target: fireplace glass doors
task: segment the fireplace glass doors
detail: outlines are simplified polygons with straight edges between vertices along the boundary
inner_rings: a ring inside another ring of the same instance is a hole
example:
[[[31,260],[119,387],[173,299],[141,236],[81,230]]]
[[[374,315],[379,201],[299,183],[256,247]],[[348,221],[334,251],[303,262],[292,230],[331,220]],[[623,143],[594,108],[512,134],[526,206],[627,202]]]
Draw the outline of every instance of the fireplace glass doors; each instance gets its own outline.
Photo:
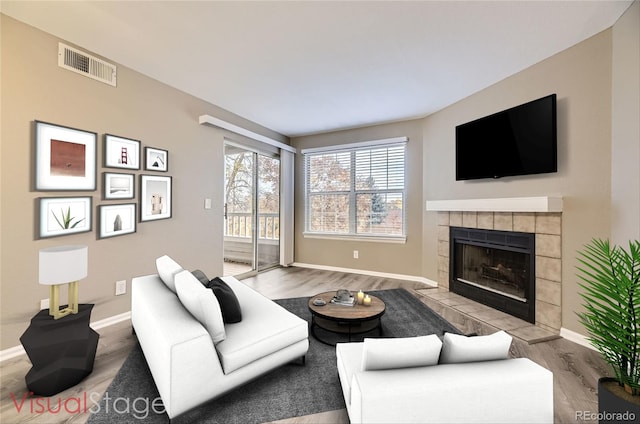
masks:
[[[451,227],[451,280],[450,285],[451,291],[531,322],[535,321],[534,297],[535,289],[535,238],[534,234]]]
[[[528,267],[527,254],[508,250],[495,249],[468,244],[459,243],[456,255],[461,256],[459,278],[465,282],[522,301],[526,301],[525,289],[529,274]]]

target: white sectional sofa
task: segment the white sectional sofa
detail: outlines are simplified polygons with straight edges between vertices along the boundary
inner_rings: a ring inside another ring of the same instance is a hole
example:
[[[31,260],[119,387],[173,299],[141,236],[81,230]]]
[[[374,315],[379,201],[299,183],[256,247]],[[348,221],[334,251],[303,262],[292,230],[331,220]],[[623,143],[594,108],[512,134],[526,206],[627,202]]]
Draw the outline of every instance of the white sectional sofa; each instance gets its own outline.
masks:
[[[223,394],[277,367],[300,358],[304,359],[309,347],[307,322],[232,277],[224,277],[223,281],[231,288],[236,297],[241,310],[241,321],[233,323],[224,323],[219,303],[211,289],[206,288],[190,271],[184,270],[167,255],[157,259],[158,274],[137,277],[132,279],[132,324],[169,418],[174,417]]]
[[[507,358],[511,337],[500,331],[490,336],[469,337],[445,334],[443,343],[436,335],[401,339],[366,339],[361,343],[339,343],[336,347],[338,373],[351,423],[534,423],[538,424],[553,423],[553,376],[550,371],[526,358]],[[496,351],[496,340],[500,346]]]

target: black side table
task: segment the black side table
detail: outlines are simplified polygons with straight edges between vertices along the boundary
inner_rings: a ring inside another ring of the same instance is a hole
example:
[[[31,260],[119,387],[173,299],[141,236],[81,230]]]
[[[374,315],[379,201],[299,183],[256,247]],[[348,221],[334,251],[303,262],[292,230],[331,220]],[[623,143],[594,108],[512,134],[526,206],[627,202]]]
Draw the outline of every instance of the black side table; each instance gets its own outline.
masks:
[[[35,394],[43,396],[51,396],[77,384],[92,372],[99,338],[99,334],[89,326],[93,304],[80,304],[78,313],[68,315],[56,320],[51,317],[48,309],[42,310],[33,317],[30,325],[20,338],[22,344],[33,366],[25,377],[27,387]]]

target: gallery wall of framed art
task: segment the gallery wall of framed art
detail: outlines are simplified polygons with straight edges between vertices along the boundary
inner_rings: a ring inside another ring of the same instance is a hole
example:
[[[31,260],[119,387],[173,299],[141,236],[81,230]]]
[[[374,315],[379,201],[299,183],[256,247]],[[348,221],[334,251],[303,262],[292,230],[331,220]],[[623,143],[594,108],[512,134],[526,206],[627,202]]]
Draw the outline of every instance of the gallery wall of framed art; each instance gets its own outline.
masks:
[[[35,119],[35,124],[34,190],[40,192],[87,192],[87,195],[73,197],[53,194],[49,197],[39,197],[37,203],[36,239],[41,239],[93,231],[94,216],[97,217],[97,240],[135,233],[137,230],[137,223],[172,218],[172,177],[167,175],[169,155],[168,150],[144,145],[144,156],[142,156],[142,140],[105,133],[103,137],[102,183],[98,185],[98,133],[46,122]],[[144,172],[157,172],[163,175],[139,174],[144,160]],[[94,196],[89,193],[99,191],[94,215]],[[116,203],[126,199],[127,203]],[[136,190],[136,180],[140,184]]]

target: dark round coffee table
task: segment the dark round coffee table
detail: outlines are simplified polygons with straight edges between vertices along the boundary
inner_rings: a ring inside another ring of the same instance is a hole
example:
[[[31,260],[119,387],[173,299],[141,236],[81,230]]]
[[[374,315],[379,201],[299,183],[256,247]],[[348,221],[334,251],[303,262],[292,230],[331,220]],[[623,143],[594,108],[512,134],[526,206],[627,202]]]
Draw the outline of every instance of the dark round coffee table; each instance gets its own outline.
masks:
[[[371,299],[371,305],[367,305],[357,304],[353,306],[348,306],[331,303],[331,300],[337,291],[329,291],[312,296],[307,304],[312,316],[310,327],[311,334],[320,342],[330,345],[336,344],[318,336],[315,329],[319,328],[325,331],[338,334],[344,334],[348,336],[347,342],[352,342],[352,335],[367,333],[377,329],[381,337],[382,333],[381,318],[385,311],[385,305],[383,301],[376,296],[368,295]],[[318,306],[313,303],[317,299],[322,299],[327,303],[323,306]],[[355,296],[356,293],[351,293]]]

